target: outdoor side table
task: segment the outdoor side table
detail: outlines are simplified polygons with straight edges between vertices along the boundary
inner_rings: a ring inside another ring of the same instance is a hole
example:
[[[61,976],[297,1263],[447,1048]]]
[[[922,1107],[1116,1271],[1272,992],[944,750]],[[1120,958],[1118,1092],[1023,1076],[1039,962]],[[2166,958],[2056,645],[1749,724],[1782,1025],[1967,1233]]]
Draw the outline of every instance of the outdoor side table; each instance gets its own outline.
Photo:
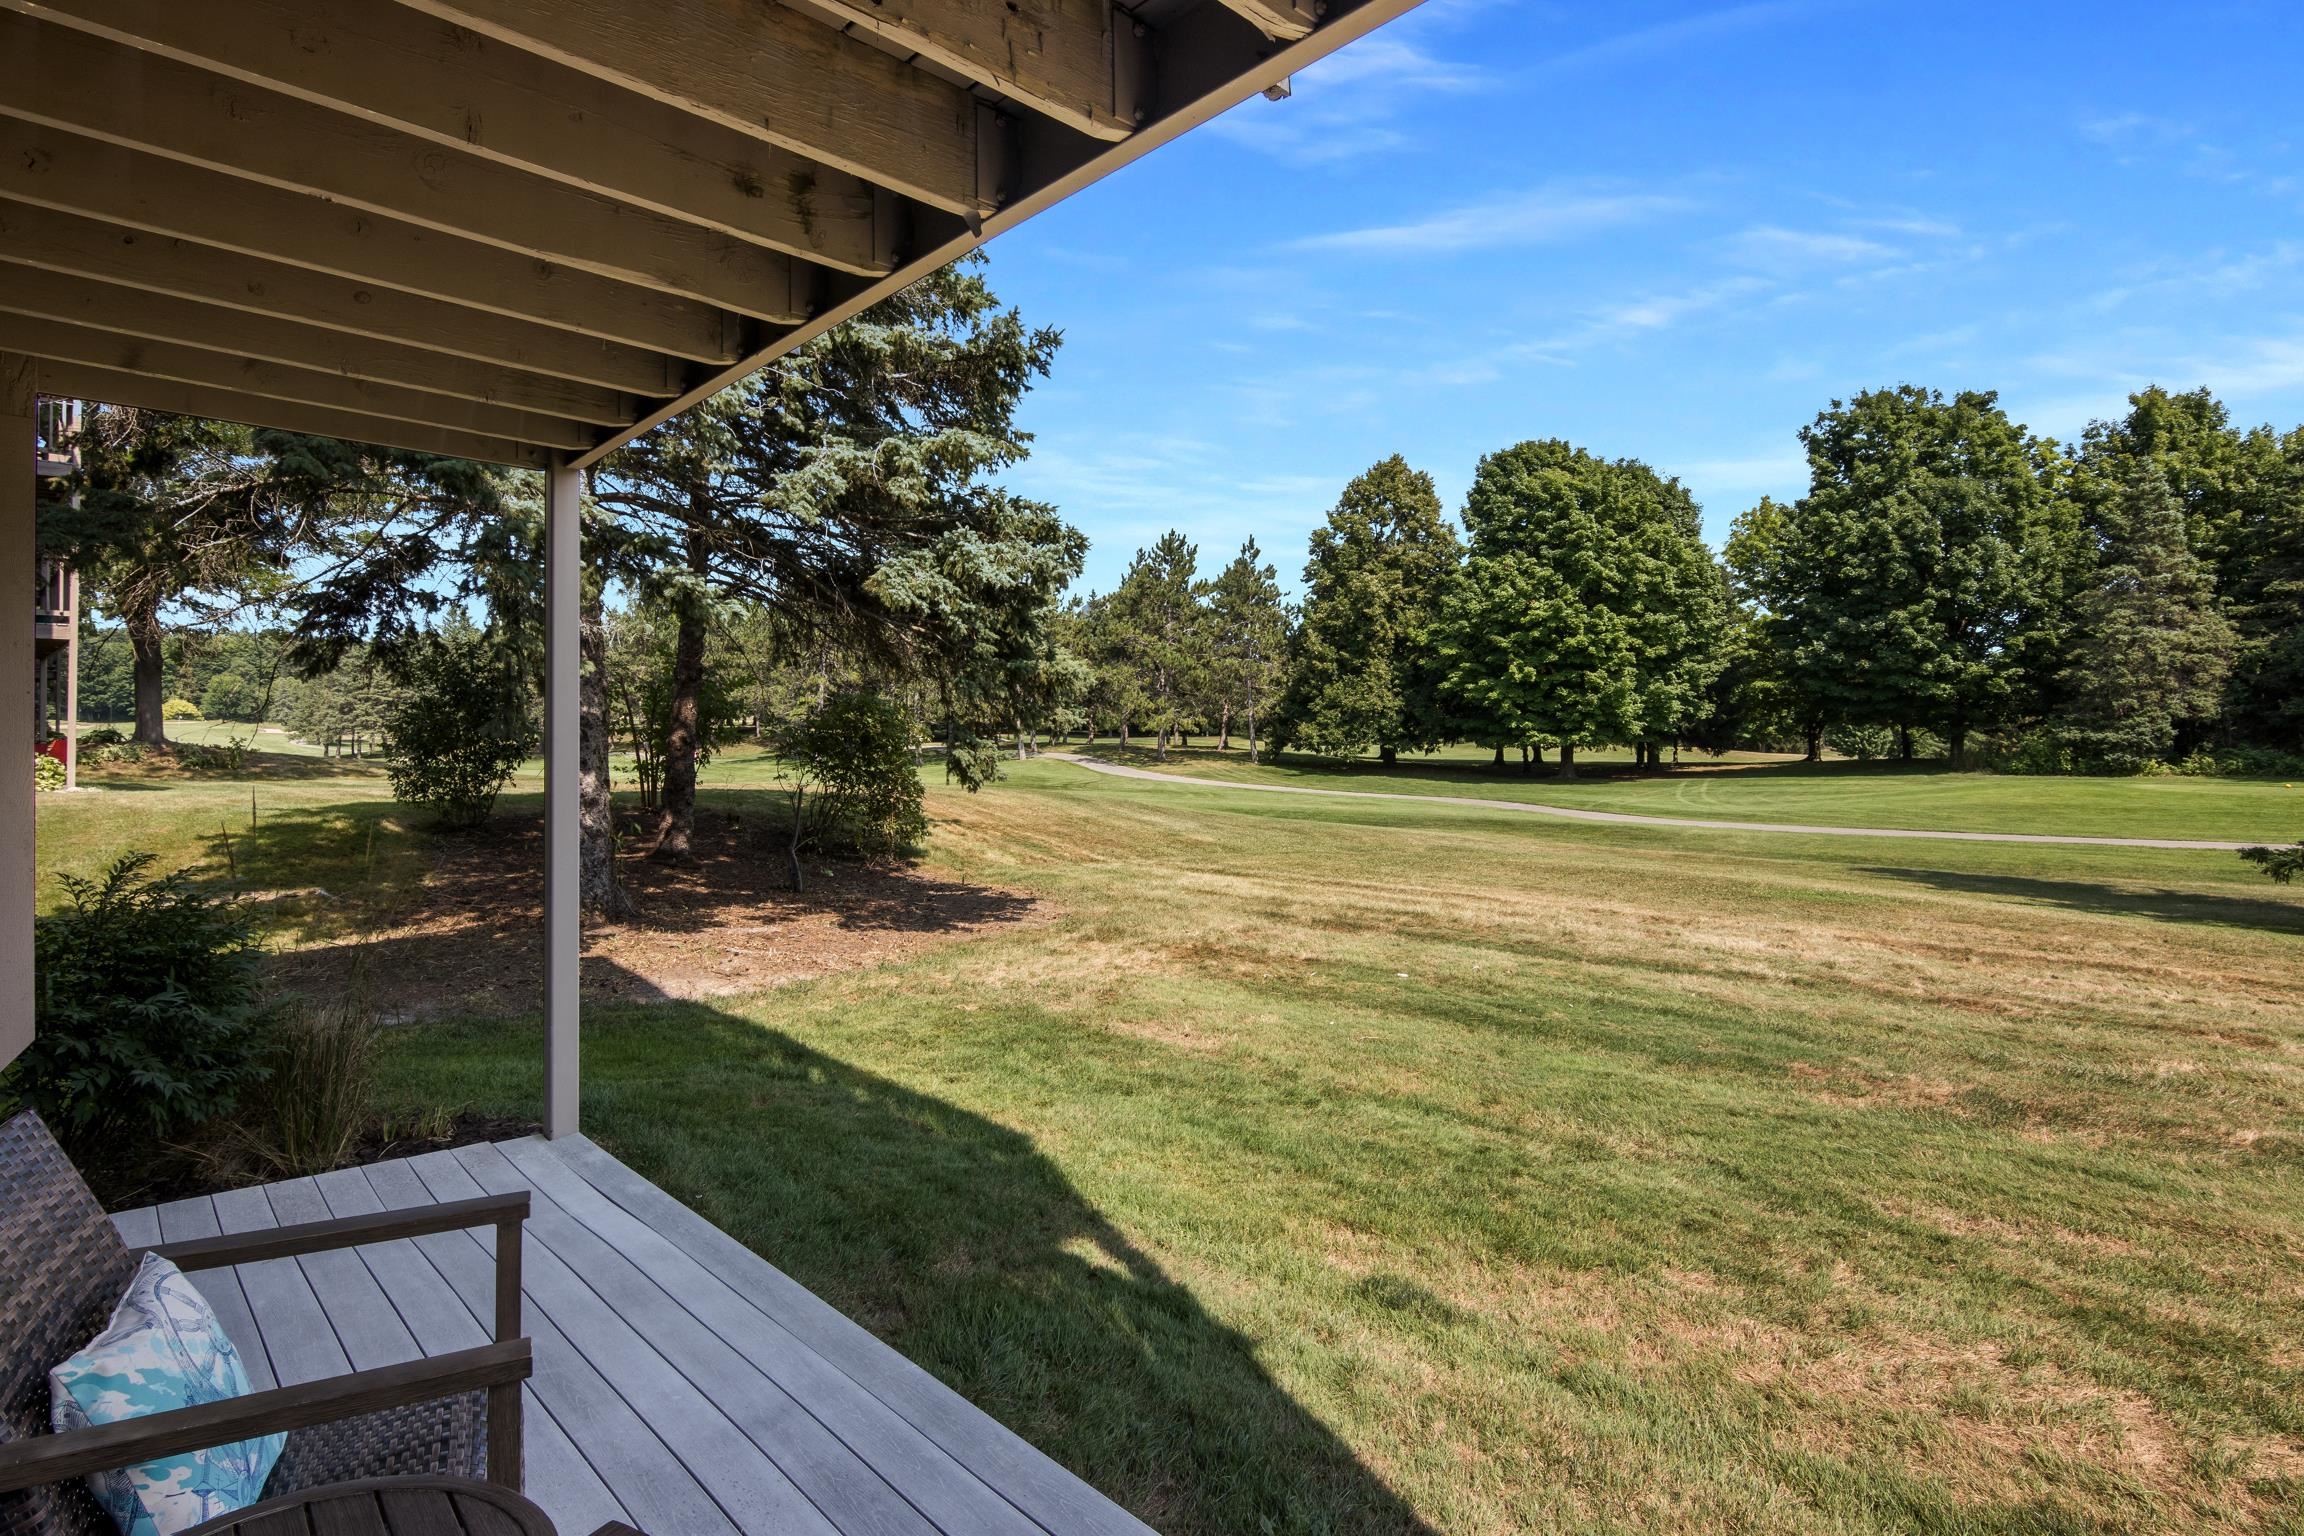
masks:
[[[557,1536],[551,1521],[537,1505],[507,1488],[471,1480],[439,1477],[389,1477],[317,1486],[264,1501],[194,1528],[185,1536]]]

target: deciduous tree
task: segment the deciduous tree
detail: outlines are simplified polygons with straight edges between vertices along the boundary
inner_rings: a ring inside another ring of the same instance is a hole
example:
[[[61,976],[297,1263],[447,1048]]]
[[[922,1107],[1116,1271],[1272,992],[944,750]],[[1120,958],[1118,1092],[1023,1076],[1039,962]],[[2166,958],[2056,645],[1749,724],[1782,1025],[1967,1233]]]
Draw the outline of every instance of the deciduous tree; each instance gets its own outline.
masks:
[[[1352,757],[1375,745],[1389,763],[1401,748],[1430,748],[1450,733],[1430,636],[1445,592],[1456,575],[1461,545],[1444,518],[1432,480],[1396,454],[1352,480],[1311,540],[1302,614],[1274,734],[1276,743],[1331,757]]]
[[[1726,588],[1701,535],[1700,512],[1683,487],[1635,460],[1604,461],[1559,440],[1524,443],[1481,460],[1464,512],[1471,552],[1442,632],[1450,689],[1511,739],[1559,741],[1563,776],[1573,773],[1577,745],[1625,740],[1642,745],[1672,734],[1702,714],[1726,614]]]

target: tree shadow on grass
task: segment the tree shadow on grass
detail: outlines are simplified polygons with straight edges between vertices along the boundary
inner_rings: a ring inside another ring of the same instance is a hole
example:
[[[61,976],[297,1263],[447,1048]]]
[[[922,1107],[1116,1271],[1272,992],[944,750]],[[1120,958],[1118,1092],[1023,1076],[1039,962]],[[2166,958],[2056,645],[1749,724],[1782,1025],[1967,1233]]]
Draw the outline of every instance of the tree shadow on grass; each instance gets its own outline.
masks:
[[[588,1010],[584,1047],[587,1134],[1167,1536],[1230,1536],[1238,1532],[1431,1534],[1433,1528],[1265,1372],[1249,1339],[1217,1319],[1082,1196],[1029,1137],[968,1110],[891,1082],[738,1016],[698,1003]],[[483,1083],[505,1096],[487,1112],[531,1113],[542,1043],[534,1027],[469,1024],[426,1027],[397,1038],[396,1091],[430,1091],[440,1103]]]
[[[1918,868],[1870,867],[1859,872],[1948,891],[2043,903],[2075,911],[2150,918],[2158,921],[2258,929],[2304,936],[2304,903],[2161,888],[2133,888],[2106,884]]]
[[[1047,919],[1046,907],[1028,895],[933,877],[901,861],[838,862],[811,857],[807,890],[794,891],[779,821],[762,813],[763,798],[724,794],[698,815],[694,858],[678,865],[649,860],[647,838],[628,838],[619,856],[620,875],[638,910],[633,921],[587,925],[581,979],[586,996],[620,1002],[736,994],[878,964],[927,946]],[[368,1001],[394,1020],[526,1010],[540,993],[544,968],[542,820],[514,802],[483,828],[430,840],[422,885],[368,906],[362,925],[341,924],[273,965],[275,980],[286,989],[330,996],[357,983]],[[251,869],[286,867],[260,827],[243,860]]]

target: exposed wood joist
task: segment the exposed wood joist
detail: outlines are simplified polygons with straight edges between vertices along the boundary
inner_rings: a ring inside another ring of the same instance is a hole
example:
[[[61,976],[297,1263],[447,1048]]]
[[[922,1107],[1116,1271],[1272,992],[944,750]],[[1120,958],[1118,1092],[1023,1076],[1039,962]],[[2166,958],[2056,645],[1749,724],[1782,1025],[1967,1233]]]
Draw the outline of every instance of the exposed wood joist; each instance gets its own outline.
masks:
[[[705,362],[723,362],[742,355],[742,329],[734,316],[707,305],[331,203],[325,199],[170,161],[51,128],[0,116],[0,196],[288,263]]]
[[[387,418],[313,406],[76,363],[37,360],[38,390],[47,395],[192,415],[416,451],[533,468],[544,468],[554,458],[550,449],[509,439],[433,428]]]
[[[850,272],[876,276],[894,266],[901,211],[887,194],[855,176],[437,18],[372,0],[89,0],[0,0],[0,6],[47,18],[318,104],[364,115],[440,144]]]
[[[660,406],[575,462],[586,467],[630,440],[860,312],[877,297],[927,275],[998,234],[1017,225],[1413,8],[1422,0],[1330,0],[1330,17],[1315,35],[1278,46],[1231,9],[1211,2],[1186,12],[1161,29],[1157,46],[1162,110],[1148,123],[1119,144],[1107,144],[1062,129],[1030,135],[1019,148],[1019,193],[974,229],[955,233],[942,244],[920,251],[913,261],[870,291],[837,303],[740,363],[702,378],[685,394]],[[406,0],[429,7],[433,0]]]
[[[639,401],[622,392],[519,372],[440,353],[37,268],[0,266],[0,311],[53,319],[142,339],[227,352],[264,361],[603,426],[620,427],[639,414]]]
[[[575,450],[591,447],[603,435],[583,425],[519,410],[171,342],[154,341],[46,318],[0,311],[0,351],[13,351],[55,362],[72,363],[299,404],[343,410],[425,426]]]
[[[202,301],[242,313],[310,325],[332,333],[398,343],[458,358],[639,396],[672,397],[684,388],[681,365],[660,353],[218,248],[98,221],[63,211],[0,199],[0,260],[89,277],[142,291]]]
[[[402,0],[417,9],[857,175],[950,212],[981,215],[1001,200],[983,178],[979,152],[980,119],[993,116],[969,91],[786,6],[761,0],[710,3],[570,5],[563,0]]]
[[[1317,27],[1319,20],[1318,0],[1218,0],[1223,6],[1248,20],[1273,39],[1292,41],[1305,37]]]
[[[1110,142],[1123,138],[1137,126],[1139,28],[1107,0],[788,0],[795,8],[892,43],[1084,133]]]
[[[10,110],[25,119],[194,165],[329,200],[533,257],[783,324],[796,323],[814,309],[821,269],[779,252],[364,120],[79,31],[0,11],[0,53],[22,77],[10,92]]]

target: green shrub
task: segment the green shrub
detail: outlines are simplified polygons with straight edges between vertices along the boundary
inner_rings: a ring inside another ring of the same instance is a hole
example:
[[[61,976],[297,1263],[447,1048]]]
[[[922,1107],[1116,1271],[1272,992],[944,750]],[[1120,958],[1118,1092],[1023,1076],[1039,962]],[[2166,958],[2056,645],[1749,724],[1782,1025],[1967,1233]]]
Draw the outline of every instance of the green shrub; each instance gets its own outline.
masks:
[[[45,753],[34,753],[34,783],[36,792],[51,792],[64,790],[67,783],[67,771],[64,763]]]
[[[35,1038],[0,1080],[8,1095],[38,1110],[74,1151],[120,1160],[233,1108],[244,1091],[264,1077],[270,1029],[259,998],[259,946],[253,927],[238,908],[195,887],[184,869],[150,879],[154,854],[129,853],[112,862],[96,880],[63,875],[68,905],[35,923]]]
[[[870,691],[855,690],[834,695],[812,716],[784,732],[779,749],[795,787],[791,844],[796,884],[803,883],[798,855],[804,849],[863,856],[901,851],[915,846],[927,834],[923,792],[914,764],[911,721],[896,702]]]
[[[83,764],[113,764],[141,762],[145,756],[143,744],[127,740],[116,740],[91,746],[84,743],[82,757]]]
[[[1893,755],[1895,751],[1895,735],[1888,727],[1876,725],[1844,725],[1832,728],[1826,735],[1826,745],[1838,755],[1868,762]]]
[[[2156,764],[2146,771],[2188,776],[2217,777],[2256,777],[2290,779],[2304,777],[2304,757],[2269,749],[2249,747],[2200,748],[2175,764]]]
[[[202,718],[199,709],[193,702],[180,698],[172,697],[164,700],[162,707],[162,716],[164,720],[190,720]]]
[[[395,670],[402,689],[385,710],[384,723],[394,749],[389,771],[395,798],[429,808],[444,825],[467,828],[486,820],[498,794],[530,752],[533,739],[525,687],[514,660],[482,634],[434,634],[413,648]]]
[[[79,740],[83,752],[93,748],[122,745],[128,741],[127,736],[115,727],[107,726],[81,733]]]
[[[196,771],[235,774],[246,768],[250,748],[247,740],[229,739],[219,743],[177,743],[174,750],[179,766]]]
[[[2026,776],[2060,775],[2073,771],[2072,756],[2065,741],[2053,731],[2043,729],[1983,737],[1970,745],[1968,765],[1984,772]]]

